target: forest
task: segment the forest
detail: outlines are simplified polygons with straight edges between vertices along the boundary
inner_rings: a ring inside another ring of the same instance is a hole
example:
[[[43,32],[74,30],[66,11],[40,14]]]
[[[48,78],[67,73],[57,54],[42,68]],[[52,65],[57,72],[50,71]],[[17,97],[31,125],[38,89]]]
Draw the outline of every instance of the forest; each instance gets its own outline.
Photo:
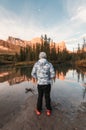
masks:
[[[23,63],[24,62],[28,62],[28,63],[37,61],[39,56],[39,53],[42,51],[46,52],[47,56],[47,59],[52,62],[58,64],[64,63],[67,64],[77,64],[75,65],[86,67],[86,51],[84,49],[84,45],[81,50],[78,44],[78,48],[76,52],[70,52],[65,48],[61,51],[59,47],[58,48],[57,50],[54,42],[53,44],[54,44],[52,48],[50,47],[50,43],[51,39],[47,37],[46,33],[44,36],[41,36],[41,44],[39,43],[34,44],[36,45],[30,46],[32,45],[28,45],[24,48],[25,47],[21,47],[20,52],[21,53],[17,53],[14,55],[6,54],[0,55],[0,64],[17,64],[19,62]]]

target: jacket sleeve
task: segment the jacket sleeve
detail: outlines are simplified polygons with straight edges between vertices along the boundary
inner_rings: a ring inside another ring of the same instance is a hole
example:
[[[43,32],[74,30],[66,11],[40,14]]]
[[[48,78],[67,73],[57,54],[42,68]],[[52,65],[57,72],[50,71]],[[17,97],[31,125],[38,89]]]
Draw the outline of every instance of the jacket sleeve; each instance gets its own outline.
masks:
[[[50,78],[54,78],[55,76],[55,72],[54,68],[52,64],[50,64]]]
[[[37,67],[35,62],[35,66],[34,64],[31,74],[32,77],[37,79],[37,72],[36,74],[37,70]]]

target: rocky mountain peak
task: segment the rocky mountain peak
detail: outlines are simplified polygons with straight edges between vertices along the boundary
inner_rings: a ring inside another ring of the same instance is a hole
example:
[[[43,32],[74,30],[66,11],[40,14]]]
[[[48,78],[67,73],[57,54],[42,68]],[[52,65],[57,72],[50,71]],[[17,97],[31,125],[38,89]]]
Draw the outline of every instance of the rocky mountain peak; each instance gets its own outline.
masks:
[[[40,37],[36,37],[32,39],[31,42],[31,43],[36,44],[37,43],[41,44],[41,38]]]
[[[16,38],[9,36],[7,40],[7,42],[13,44],[17,45],[21,47],[26,47],[26,45],[30,43],[30,41],[20,40],[22,39]]]
[[[32,47],[38,43],[41,44],[42,43],[42,39],[40,37],[36,37],[34,38],[30,41],[28,41],[17,38],[10,36],[9,36],[7,40],[7,41],[0,40],[2,41],[0,41],[0,45],[1,47],[0,48],[6,50],[6,49],[9,50],[9,49],[13,51],[19,52],[21,47],[26,47],[28,45]],[[50,48],[53,48],[55,44],[56,51],[57,50],[58,52],[58,47],[60,51],[64,50],[66,47],[66,46],[64,41],[58,43],[54,43],[53,41],[51,42],[50,43]]]

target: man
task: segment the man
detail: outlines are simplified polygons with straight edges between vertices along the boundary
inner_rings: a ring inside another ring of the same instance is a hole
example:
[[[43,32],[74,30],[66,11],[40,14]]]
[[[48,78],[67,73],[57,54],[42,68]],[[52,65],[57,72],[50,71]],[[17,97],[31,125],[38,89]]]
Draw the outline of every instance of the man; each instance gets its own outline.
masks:
[[[33,78],[34,81],[37,80],[38,96],[37,105],[36,114],[39,115],[41,114],[42,108],[43,95],[45,94],[45,98],[46,106],[47,109],[46,114],[49,116],[51,113],[52,108],[51,107],[50,90],[51,92],[51,81],[55,76],[55,72],[53,66],[50,62],[47,61],[47,56],[45,52],[40,52],[39,56],[39,60],[37,61],[33,67],[31,74]]]

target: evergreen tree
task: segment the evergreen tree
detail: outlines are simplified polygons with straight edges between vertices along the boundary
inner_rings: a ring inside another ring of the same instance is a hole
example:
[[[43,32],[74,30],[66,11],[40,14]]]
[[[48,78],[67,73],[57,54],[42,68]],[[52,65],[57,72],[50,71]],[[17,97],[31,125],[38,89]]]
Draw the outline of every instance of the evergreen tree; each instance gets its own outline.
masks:
[[[47,38],[47,35],[45,33],[44,38],[42,35],[42,39],[43,43],[41,47],[41,49],[42,51],[46,52],[48,58],[49,60],[50,54],[50,38]]]
[[[24,56],[25,58],[24,52],[22,47],[20,50],[20,61],[24,61]]]

